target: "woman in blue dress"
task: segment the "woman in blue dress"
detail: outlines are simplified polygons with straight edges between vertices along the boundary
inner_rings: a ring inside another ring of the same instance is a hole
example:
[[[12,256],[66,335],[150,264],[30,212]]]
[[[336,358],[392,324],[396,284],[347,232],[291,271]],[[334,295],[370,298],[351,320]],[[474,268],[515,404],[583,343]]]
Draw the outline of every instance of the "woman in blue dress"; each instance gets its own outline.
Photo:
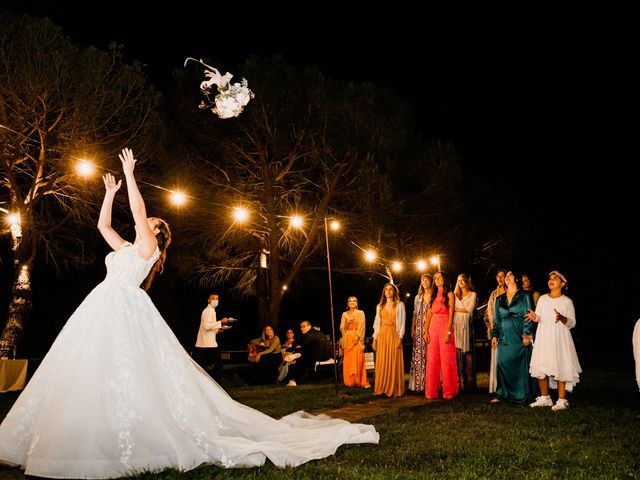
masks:
[[[506,292],[496,298],[494,324],[491,335],[493,348],[497,347],[497,398],[492,400],[492,403],[504,400],[520,404],[528,404],[537,396],[537,384],[529,375],[529,367],[532,351],[532,343],[535,324],[524,318],[533,307],[532,299],[529,293],[519,288],[520,277],[509,270],[505,277]]]

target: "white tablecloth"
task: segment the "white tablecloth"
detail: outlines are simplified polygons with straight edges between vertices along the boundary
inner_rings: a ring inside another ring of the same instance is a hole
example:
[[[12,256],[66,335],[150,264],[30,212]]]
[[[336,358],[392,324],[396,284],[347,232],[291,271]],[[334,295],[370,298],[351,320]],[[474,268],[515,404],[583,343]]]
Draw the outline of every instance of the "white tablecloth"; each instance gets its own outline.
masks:
[[[0,393],[12,391],[22,390],[25,385],[27,373],[28,360],[14,360],[0,359]]]

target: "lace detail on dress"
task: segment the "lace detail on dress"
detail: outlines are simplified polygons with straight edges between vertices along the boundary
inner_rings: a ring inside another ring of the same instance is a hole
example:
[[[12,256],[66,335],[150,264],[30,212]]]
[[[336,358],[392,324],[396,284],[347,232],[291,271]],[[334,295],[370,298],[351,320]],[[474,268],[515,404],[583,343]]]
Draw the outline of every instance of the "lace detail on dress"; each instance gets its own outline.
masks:
[[[67,322],[39,367],[0,426],[0,460],[23,466],[25,474],[51,478],[115,478],[172,467],[179,470],[190,470],[204,463],[228,467],[248,467],[262,465],[268,457],[279,467],[292,466],[334,454],[338,446],[347,443],[377,443],[379,438],[373,427],[299,413],[277,420],[236,402],[191,359],[140,285],[161,253],[157,249],[147,261],[140,256],[136,245],[126,244],[106,257],[107,276],[84,300]]]
[[[117,251],[110,252],[105,259],[107,270],[107,275],[106,280],[113,280],[130,285],[140,286],[149,273],[153,265],[161,255],[158,246],[148,260],[141,257],[138,251],[138,244],[131,244],[127,242]]]

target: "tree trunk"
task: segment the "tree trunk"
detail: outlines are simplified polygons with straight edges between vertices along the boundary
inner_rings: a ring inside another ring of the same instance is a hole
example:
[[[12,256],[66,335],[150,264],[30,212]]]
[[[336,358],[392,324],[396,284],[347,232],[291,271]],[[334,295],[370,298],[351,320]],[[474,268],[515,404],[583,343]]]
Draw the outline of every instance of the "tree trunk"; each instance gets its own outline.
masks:
[[[269,307],[269,313],[272,327],[276,330],[279,324],[279,314],[281,306],[282,295],[275,295],[275,298],[272,296]]]
[[[270,300],[268,282],[268,269],[258,265],[256,276],[257,286],[257,296],[260,327],[261,331],[266,325],[271,325],[270,318]]]
[[[22,242],[22,236],[12,235],[13,242],[14,260],[15,269],[11,303],[8,308],[7,319],[4,329],[0,338],[0,357],[5,357],[14,356],[18,343],[22,336],[25,327],[31,315],[32,307],[31,272],[33,261],[33,257],[27,253],[25,246]]]

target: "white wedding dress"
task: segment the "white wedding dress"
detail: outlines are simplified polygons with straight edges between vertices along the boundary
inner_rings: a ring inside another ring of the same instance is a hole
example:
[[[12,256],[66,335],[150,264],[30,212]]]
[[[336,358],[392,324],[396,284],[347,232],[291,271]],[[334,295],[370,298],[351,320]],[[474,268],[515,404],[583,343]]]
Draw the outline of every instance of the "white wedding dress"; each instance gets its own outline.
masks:
[[[340,445],[348,443],[378,443],[379,435],[372,426],[298,412],[277,420],[235,401],[193,361],[180,344],[147,295],[139,286],[157,258],[158,251],[146,262],[139,254],[136,245],[127,244],[106,257],[107,277],[86,298],[70,318],[32,378],[0,426],[0,461],[22,466],[26,474],[54,478],[110,478],[172,467],[182,470],[192,469],[203,463],[229,467],[249,467],[262,465],[267,458],[279,467],[292,466],[332,455]]]

